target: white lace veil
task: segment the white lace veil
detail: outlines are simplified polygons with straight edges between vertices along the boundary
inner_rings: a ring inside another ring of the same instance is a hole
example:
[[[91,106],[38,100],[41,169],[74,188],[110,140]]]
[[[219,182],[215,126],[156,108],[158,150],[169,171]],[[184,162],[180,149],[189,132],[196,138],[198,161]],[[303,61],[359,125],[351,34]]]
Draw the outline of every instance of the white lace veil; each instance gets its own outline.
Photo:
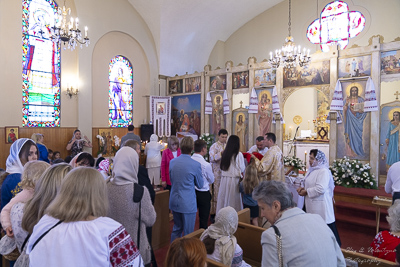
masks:
[[[317,155],[316,153],[315,159],[312,166],[311,165],[309,169],[307,172],[306,178],[315,170],[325,168],[328,170],[329,178],[329,187],[331,195],[333,196],[334,182],[332,174],[330,170],[329,169],[329,163],[325,155],[321,150],[317,150]]]
[[[202,241],[207,235],[211,238],[216,240],[215,246],[218,247],[221,254],[222,263],[226,265],[231,266],[233,257],[237,242],[236,238],[234,235],[237,229],[238,223],[238,216],[236,210],[229,206],[224,208],[220,209],[215,218],[215,223],[209,226],[203,233],[200,238]]]
[[[24,144],[29,140],[33,141],[33,140],[26,138],[21,138],[17,140],[11,145],[10,149],[10,153],[6,161],[6,170],[9,174],[16,173],[21,173],[22,175],[23,170],[23,166],[20,160],[19,154]]]

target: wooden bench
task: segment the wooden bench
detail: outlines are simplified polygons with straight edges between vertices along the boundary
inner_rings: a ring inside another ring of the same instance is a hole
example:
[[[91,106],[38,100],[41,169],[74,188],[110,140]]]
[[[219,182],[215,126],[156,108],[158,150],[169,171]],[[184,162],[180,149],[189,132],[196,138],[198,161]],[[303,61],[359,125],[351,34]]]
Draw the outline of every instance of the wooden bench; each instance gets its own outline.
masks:
[[[249,264],[253,266],[261,266],[262,256],[261,235],[266,229],[245,223],[239,222],[237,230],[234,236],[237,238],[237,242],[243,250],[243,259]]]
[[[396,263],[382,259],[372,256],[348,250],[341,248],[342,252],[346,261],[346,266],[350,266],[367,267],[377,266],[382,267],[389,267],[398,266]],[[358,265],[354,264],[357,263]]]
[[[238,214],[238,221],[241,222],[249,224],[251,224],[250,217],[250,209],[248,208],[246,208],[237,212]]]
[[[152,228],[152,245],[154,251],[162,247],[168,246],[170,242],[169,217],[169,192],[170,191],[166,190],[156,192],[154,207],[157,215],[156,220]]]

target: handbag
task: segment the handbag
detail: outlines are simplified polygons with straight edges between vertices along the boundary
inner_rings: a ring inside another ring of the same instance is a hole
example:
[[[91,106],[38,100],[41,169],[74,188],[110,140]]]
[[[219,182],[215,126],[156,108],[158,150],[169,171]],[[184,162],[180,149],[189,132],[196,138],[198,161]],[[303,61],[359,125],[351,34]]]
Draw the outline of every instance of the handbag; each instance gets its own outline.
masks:
[[[0,255],[1,253],[4,257],[6,259],[10,261],[14,261],[18,258],[20,254],[16,245],[15,239],[6,235],[5,235],[1,238],[0,243]]]
[[[282,238],[279,229],[274,225],[271,226],[274,230],[277,243],[277,250],[279,265],[279,267],[283,267],[283,262],[282,245]]]

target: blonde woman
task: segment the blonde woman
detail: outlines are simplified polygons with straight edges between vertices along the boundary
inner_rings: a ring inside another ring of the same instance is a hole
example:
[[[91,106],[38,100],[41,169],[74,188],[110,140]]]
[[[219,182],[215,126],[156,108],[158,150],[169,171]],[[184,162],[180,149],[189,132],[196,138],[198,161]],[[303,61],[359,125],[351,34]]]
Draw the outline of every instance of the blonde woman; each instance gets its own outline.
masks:
[[[21,186],[23,190],[14,197],[10,201],[1,211],[0,216],[1,224],[3,228],[6,232],[9,237],[13,237],[14,236],[10,217],[10,213],[13,206],[19,202],[25,202],[31,199],[34,193],[35,189],[35,185],[37,181],[46,169],[50,167],[50,164],[42,161],[33,161],[28,163],[24,166],[24,170],[22,176]]]
[[[106,184],[101,174],[93,168],[81,167],[70,171],[64,179],[59,193],[47,209],[45,214],[34,228],[27,247],[31,266],[56,266],[60,267],[79,266],[113,266],[117,264],[123,265],[142,266],[142,259],[138,250],[131,238],[122,225],[112,219],[106,217],[108,208]]]
[[[33,196],[28,202],[20,202],[14,205],[11,211],[11,222],[17,247],[21,254],[16,263],[16,266],[29,266],[29,258],[26,254],[26,244],[29,239],[28,235],[32,234],[34,226],[35,226],[44,214],[45,209],[49,206],[50,202],[54,199],[61,186],[61,182],[65,176],[73,168],[67,164],[57,164],[47,169],[40,177],[36,184]]]
[[[43,134],[37,133],[33,133],[35,134],[32,134],[31,138],[36,144],[38,148],[39,152],[39,160],[46,161],[44,162],[50,163],[49,159],[48,158],[48,151],[47,147],[43,144],[44,137]]]

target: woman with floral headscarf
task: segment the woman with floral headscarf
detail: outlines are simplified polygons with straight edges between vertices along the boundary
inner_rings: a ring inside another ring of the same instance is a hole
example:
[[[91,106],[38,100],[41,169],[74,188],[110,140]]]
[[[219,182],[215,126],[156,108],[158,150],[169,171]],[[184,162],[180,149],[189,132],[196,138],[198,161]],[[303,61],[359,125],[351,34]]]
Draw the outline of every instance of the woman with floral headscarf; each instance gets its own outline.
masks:
[[[334,234],[340,247],[341,243],[340,238],[336,226],[333,205],[333,197],[334,183],[332,175],[329,169],[329,164],[324,153],[317,149],[310,150],[309,159],[309,163],[310,167],[305,178],[305,187],[296,189],[300,196],[305,196],[305,204],[307,213],[319,214],[325,221]]]
[[[228,266],[232,266],[239,267],[239,266],[246,267],[250,265],[243,261],[243,250],[237,243],[236,237],[234,235],[238,226],[238,216],[236,210],[229,206],[219,210],[215,219],[215,223],[209,226],[203,233],[200,238],[206,246],[207,253],[207,257]]]

